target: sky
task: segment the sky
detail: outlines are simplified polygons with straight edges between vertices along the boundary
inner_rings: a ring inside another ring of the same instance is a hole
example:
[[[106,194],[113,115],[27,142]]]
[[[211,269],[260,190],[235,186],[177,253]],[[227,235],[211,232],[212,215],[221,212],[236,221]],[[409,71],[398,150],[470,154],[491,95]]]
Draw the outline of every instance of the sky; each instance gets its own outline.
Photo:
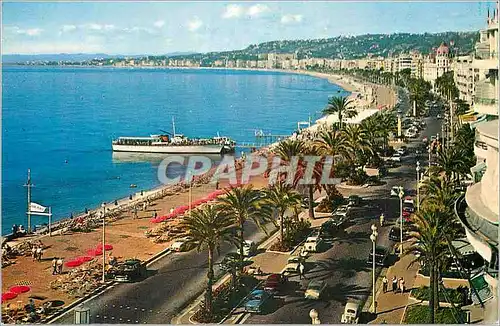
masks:
[[[256,2],[252,1],[236,2],[90,2],[2,2],[2,54],[96,53],[119,54],[163,54],[175,52],[202,52],[243,49],[249,45],[273,40],[326,38],[342,35],[353,35],[404,32],[412,33],[479,30],[486,26],[487,9],[493,10],[495,4],[491,2],[343,2]]]

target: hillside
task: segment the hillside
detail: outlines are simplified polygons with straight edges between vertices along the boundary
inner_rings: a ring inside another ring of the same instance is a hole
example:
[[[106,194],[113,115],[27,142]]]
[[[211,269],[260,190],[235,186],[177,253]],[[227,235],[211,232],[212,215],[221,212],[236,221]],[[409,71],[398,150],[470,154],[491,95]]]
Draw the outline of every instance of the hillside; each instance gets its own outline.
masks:
[[[454,41],[453,52],[460,54],[466,54],[472,52],[475,44],[479,39],[479,32],[446,32],[431,34],[432,33],[419,34],[399,33],[386,35],[382,34],[370,34],[350,37],[342,36],[326,39],[292,40],[274,41],[251,45],[244,49],[240,50],[179,56],[175,58],[184,58],[212,60],[227,58],[234,59],[255,60],[259,54],[274,52],[279,53],[296,53],[299,59],[306,57],[335,58],[353,59],[365,57],[369,55],[386,57],[392,54],[396,55],[400,53],[415,50],[425,54],[429,53],[432,49],[437,47],[443,42]]]

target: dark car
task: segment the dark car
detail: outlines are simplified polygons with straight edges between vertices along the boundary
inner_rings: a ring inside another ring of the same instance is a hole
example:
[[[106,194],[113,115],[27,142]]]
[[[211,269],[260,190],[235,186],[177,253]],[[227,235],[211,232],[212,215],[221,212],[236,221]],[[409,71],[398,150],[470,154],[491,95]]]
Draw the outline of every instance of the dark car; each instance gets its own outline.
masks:
[[[360,196],[356,195],[352,195],[348,197],[348,206],[353,207],[360,206],[362,201],[362,198]]]
[[[263,290],[257,289],[251,292],[249,296],[244,305],[244,310],[247,312],[261,313],[264,309],[264,307],[267,302],[272,296],[271,294]]]
[[[286,276],[282,274],[272,274],[267,277],[267,278],[264,284],[264,290],[273,294],[277,293],[281,290],[288,280]]]
[[[401,228],[396,227],[392,227],[390,230],[389,235],[389,239],[392,241],[400,241],[401,236],[400,229]]]
[[[375,249],[375,264],[378,266],[385,266],[388,252],[386,248],[377,246]],[[372,261],[373,254],[373,250],[372,248],[368,257],[367,264],[372,264],[373,260]]]
[[[344,223],[345,219],[341,217],[338,217],[338,219],[334,218],[329,219],[320,226],[319,233],[322,236],[331,237],[337,234],[341,229],[342,224]]]
[[[114,277],[115,281],[120,282],[131,282],[139,280],[145,277],[147,272],[147,268],[143,262],[137,259],[128,259],[124,263],[117,265],[114,273]]]

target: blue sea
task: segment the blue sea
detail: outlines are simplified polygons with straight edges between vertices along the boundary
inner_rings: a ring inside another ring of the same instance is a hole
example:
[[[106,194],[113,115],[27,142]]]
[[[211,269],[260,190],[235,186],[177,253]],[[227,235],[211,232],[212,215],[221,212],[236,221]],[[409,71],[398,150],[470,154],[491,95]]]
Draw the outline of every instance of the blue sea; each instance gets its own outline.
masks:
[[[191,137],[211,137],[217,134],[229,136],[239,142],[255,142],[254,129],[275,134],[289,134],[297,128],[297,122],[319,118],[329,96],[348,94],[326,80],[303,75],[273,72],[222,70],[76,68],[60,67],[4,67],[2,69],[2,234],[8,234],[13,223],[26,225],[26,188],[27,170],[31,168],[32,187],[32,201],[52,208],[55,221],[99,205],[160,184],[157,178],[157,160],[127,158],[112,156],[111,140],[119,136],[146,136],[172,130],[171,121],[175,117],[176,131]],[[34,217],[33,225],[47,222],[45,217]],[[130,184],[137,184],[137,189],[131,189]]]

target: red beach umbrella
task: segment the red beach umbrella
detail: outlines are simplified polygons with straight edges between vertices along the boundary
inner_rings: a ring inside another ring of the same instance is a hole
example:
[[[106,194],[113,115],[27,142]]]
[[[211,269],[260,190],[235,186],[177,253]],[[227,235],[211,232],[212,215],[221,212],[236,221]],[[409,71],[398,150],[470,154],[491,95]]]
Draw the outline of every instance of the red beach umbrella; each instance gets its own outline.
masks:
[[[93,260],[94,258],[90,256],[81,256],[77,258],[79,260],[83,262],[87,262]]]
[[[29,291],[32,289],[28,286],[24,285],[19,285],[21,286],[13,286],[8,290],[11,292],[18,294],[24,293]]]
[[[17,293],[12,292],[8,291],[9,292],[2,293],[1,298],[1,300],[2,302],[13,299],[17,297]]]
[[[112,248],[114,247],[110,244],[106,244],[105,243],[104,248],[106,251],[114,249]],[[98,244],[96,248],[97,250],[101,250],[102,252],[102,246],[103,248],[102,244]]]
[[[71,260],[73,261],[69,261],[65,263],[66,268],[67,267],[71,267],[70,268],[81,266],[79,265],[83,264],[83,262],[79,260]]]

